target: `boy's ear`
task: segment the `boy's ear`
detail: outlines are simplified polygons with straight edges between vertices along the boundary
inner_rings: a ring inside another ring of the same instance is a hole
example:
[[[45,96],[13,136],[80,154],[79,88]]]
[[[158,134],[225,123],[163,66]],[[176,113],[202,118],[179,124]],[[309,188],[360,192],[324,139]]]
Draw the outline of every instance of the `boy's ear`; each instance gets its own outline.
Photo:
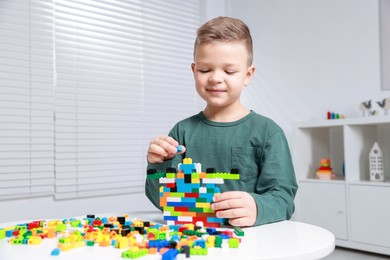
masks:
[[[195,70],[195,63],[192,63],[191,66],[192,71],[194,74]]]
[[[245,80],[244,85],[246,86],[250,84],[252,80],[254,72],[255,72],[255,68],[252,64],[248,69],[247,71]]]

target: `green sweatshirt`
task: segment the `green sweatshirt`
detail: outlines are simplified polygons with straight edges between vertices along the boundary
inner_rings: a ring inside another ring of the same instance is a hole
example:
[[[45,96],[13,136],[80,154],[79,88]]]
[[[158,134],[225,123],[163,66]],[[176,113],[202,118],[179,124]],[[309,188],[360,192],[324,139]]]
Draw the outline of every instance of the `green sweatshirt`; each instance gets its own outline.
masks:
[[[203,172],[208,168],[215,168],[217,172],[229,172],[234,168],[239,168],[240,180],[225,180],[224,184],[220,185],[221,191],[247,191],[254,199],[257,206],[257,219],[254,225],[259,225],[289,219],[294,211],[294,199],[297,189],[297,184],[289,148],[284,132],[277,124],[270,119],[251,111],[247,116],[237,121],[224,123],[209,121],[202,112],[177,123],[170,132],[170,136],[186,147],[186,152],[160,164],[148,164],[148,169],[155,169],[159,172],[165,172],[168,167],[176,167],[182,162],[183,158],[192,158],[193,163],[201,163]],[[145,191],[147,196],[155,206],[161,209],[159,205],[159,189],[160,185],[158,179],[146,180]]]

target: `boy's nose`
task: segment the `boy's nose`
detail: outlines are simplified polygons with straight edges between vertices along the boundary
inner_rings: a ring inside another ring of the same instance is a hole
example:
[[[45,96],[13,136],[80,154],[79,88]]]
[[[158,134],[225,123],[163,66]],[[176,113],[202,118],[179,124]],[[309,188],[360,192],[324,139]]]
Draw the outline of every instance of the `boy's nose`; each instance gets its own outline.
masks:
[[[209,78],[209,82],[212,83],[217,84],[215,83],[219,83],[223,81],[223,78],[222,73],[218,72],[215,72],[211,74]]]

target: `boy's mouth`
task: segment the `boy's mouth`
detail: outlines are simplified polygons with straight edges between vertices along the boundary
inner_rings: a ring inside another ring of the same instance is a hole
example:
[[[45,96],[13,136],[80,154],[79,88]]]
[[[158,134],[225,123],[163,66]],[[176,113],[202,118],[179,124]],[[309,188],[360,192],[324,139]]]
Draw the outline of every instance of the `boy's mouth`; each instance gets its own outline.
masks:
[[[225,90],[219,89],[206,89],[206,91],[214,95],[218,95],[225,92]]]

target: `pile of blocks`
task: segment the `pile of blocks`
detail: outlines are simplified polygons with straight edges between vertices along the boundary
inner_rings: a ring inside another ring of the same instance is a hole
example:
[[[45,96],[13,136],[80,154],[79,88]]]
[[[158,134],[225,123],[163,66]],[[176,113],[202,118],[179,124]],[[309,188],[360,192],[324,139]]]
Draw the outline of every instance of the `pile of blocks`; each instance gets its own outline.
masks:
[[[242,229],[238,228],[219,231],[214,228],[203,228],[197,227],[192,224],[178,225],[171,226],[144,221],[137,219],[129,220],[128,215],[117,217],[106,217],[100,218],[93,215],[89,215],[85,218],[47,221],[36,221],[29,223],[23,223],[3,228],[0,228],[0,239],[8,238],[9,243],[16,245],[26,245],[41,244],[43,239],[58,239],[57,247],[50,253],[54,256],[58,255],[62,252],[86,246],[89,247],[97,245],[103,247],[111,247],[124,250],[120,253],[123,258],[138,258],[146,255],[159,253],[163,260],[170,260],[175,259],[178,254],[182,254],[188,257],[191,255],[208,255],[208,248],[238,248],[244,234]],[[30,241],[39,241],[37,243]]]
[[[159,179],[159,183],[164,185],[160,187],[160,205],[163,209],[164,220],[166,220],[168,225],[183,224],[191,223],[198,226],[211,227],[219,227],[224,223],[224,219],[217,218],[211,207],[212,200],[215,195],[220,193],[220,189],[217,185],[224,183],[224,180],[240,180],[239,169],[232,169],[230,173],[219,173],[213,168],[206,169],[206,172],[202,172],[200,163],[193,163],[191,158],[185,158],[178,166],[178,171],[174,168],[169,168],[164,172],[158,172],[154,169],[148,169],[147,179]]]

